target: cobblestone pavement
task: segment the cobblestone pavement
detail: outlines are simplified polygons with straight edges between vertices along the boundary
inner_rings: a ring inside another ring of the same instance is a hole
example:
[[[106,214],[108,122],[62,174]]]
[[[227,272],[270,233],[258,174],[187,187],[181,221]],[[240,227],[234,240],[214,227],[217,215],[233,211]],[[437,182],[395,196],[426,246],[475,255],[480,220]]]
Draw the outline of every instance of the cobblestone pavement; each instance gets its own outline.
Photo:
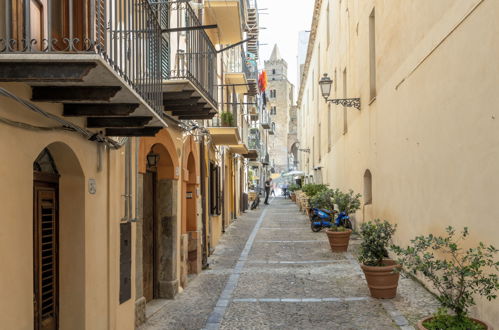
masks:
[[[355,252],[360,242],[356,236],[352,237],[348,253],[331,253],[325,232],[313,233],[308,220],[291,201],[276,197],[269,206],[262,206],[256,211],[249,211],[233,223],[222,239],[210,261],[210,267],[192,280],[184,292],[178,294],[175,300],[165,301],[160,309],[150,316],[141,330],[172,329],[385,329],[413,329],[417,320],[435,311],[439,304],[419,283],[401,276],[397,298],[390,300],[377,300],[370,297],[362,272],[355,258]]]

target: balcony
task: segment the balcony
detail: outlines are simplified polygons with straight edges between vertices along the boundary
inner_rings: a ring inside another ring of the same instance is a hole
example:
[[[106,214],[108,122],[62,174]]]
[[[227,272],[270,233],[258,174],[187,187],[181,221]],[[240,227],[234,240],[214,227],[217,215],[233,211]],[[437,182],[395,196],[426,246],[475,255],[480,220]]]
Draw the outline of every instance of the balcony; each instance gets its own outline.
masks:
[[[0,29],[0,81],[26,83],[32,87],[32,100],[39,102],[55,102],[64,104],[63,116],[85,117],[87,128],[98,128],[111,136],[152,136],[165,125],[162,109],[162,93],[161,86],[162,60],[160,53],[163,43],[161,27],[150,5],[146,2],[139,6],[134,0],[65,0],[34,3],[26,1],[4,1],[3,25]],[[124,11],[118,15],[117,8]]]
[[[247,51],[255,55],[257,61],[259,57],[259,45],[258,41],[259,35],[259,23],[258,10],[256,0],[250,0],[248,7],[248,15],[246,27],[247,36],[252,39],[248,41],[247,46]]]
[[[240,137],[239,130],[236,123],[234,122],[231,123],[223,122],[220,116],[215,116],[211,121],[208,128],[212,140],[215,145],[231,146],[240,145]]]
[[[272,122],[270,126],[269,132],[268,130],[269,135],[275,135],[276,131],[275,133],[276,129],[276,126],[274,122]]]
[[[270,116],[268,111],[264,109],[262,112],[260,120],[260,125],[261,123],[262,128],[266,129],[270,129],[271,127],[271,123]]]
[[[158,12],[165,13],[168,27],[164,36],[168,41],[168,47],[163,47],[162,57],[168,61],[172,58],[172,63],[164,67],[162,85],[164,110],[182,120],[211,119],[216,115],[218,106],[217,69],[217,51],[204,29],[195,29],[202,25],[196,14],[188,2],[177,1],[179,2],[158,3]]]
[[[226,55],[225,72],[225,84],[230,87],[233,87],[235,92],[238,94],[245,94],[249,92],[247,78],[249,75],[249,70],[246,64],[246,58],[242,44],[224,52],[225,57]]]
[[[217,29],[212,29],[207,32],[213,44],[221,44],[225,45],[237,43],[243,40],[243,28],[245,20],[244,5],[241,0],[205,0],[204,15],[204,25],[218,25]]]

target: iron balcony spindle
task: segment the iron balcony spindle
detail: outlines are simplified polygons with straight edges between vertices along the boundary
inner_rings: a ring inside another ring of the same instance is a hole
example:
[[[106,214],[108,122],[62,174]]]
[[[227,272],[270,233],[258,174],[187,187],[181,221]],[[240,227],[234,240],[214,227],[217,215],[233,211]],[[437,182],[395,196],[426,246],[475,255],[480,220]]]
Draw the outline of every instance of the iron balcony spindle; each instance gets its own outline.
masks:
[[[76,0],[47,0],[46,9],[41,12],[46,23],[43,31],[44,35],[32,35],[32,31],[37,32],[37,27],[32,26],[32,9],[28,0],[23,0],[24,6],[24,19],[20,22],[14,20],[16,13],[11,1],[5,1],[5,34],[0,37],[0,53],[39,54],[99,54],[121,77],[133,89],[159,114],[162,114],[161,73],[161,51],[162,37],[161,28],[150,6],[147,2],[135,0],[88,0],[88,10],[83,13],[77,12]],[[54,16],[55,10],[66,8],[65,16],[66,20],[62,26]],[[83,15],[80,19],[75,18],[76,14]],[[23,32],[14,34],[13,29]],[[66,2],[67,6],[62,6],[62,1]]]

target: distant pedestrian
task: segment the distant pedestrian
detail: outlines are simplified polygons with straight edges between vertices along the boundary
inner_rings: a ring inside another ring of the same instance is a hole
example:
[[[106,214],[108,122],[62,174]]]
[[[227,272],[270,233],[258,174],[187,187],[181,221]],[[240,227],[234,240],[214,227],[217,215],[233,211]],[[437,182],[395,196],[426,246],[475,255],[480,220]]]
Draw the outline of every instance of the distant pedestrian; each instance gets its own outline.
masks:
[[[266,196],[264,204],[267,205],[269,205],[268,200],[270,193],[272,182],[271,184],[272,178],[269,178],[269,179],[265,181],[265,190]]]
[[[275,191],[275,184],[273,184],[271,190],[271,195],[273,195],[275,197],[276,196]]]
[[[282,187],[283,194],[285,199],[287,198],[288,194],[287,192],[288,188],[288,184],[286,183],[284,183]]]

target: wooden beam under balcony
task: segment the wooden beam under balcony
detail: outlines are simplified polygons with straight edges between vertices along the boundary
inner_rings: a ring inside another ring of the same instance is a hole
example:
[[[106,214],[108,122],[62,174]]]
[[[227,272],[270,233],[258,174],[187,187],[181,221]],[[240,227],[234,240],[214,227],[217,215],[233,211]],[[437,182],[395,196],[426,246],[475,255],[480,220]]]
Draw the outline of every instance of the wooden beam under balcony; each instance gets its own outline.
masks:
[[[165,107],[166,112],[167,111],[172,111],[174,114],[177,113],[181,114],[191,112],[196,112],[207,113],[211,110],[209,108],[205,108],[205,105],[196,106],[198,105],[195,106],[181,106]]]
[[[183,105],[195,105],[199,103],[200,104],[208,104],[205,102],[198,103],[201,99],[201,97],[192,97],[187,99],[171,100],[165,100],[163,101],[163,105],[166,107],[170,106]]]
[[[110,101],[111,98],[115,96],[117,92],[121,90],[121,87],[117,86],[32,86],[32,101],[57,102],[86,101]]]
[[[183,91],[171,92],[167,92],[163,93],[163,100],[166,101],[171,100],[175,100],[190,99],[194,92],[195,91]]]
[[[15,82],[45,82],[49,81],[68,82],[76,82],[83,81],[83,78],[98,64],[91,62],[0,62],[0,81]]]
[[[118,136],[133,137],[131,136],[140,137],[152,137],[156,135],[163,127],[159,126],[155,127],[150,126],[152,127],[134,128],[106,128],[105,132],[106,136]]]
[[[177,117],[181,120],[203,120],[214,119],[212,118],[216,115],[214,114],[206,114],[202,115],[200,114],[196,114],[194,115],[191,114],[187,115],[182,115]]]
[[[90,116],[94,117],[99,116],[125,116],[129,115],[135,111],[140,104],[126,103],[102,103],[104,104],[96,103],[65,103],[64,106],[63,115],[68,117],[85,116]]]
[[[151,121],[154,118],[150,116],[131,116],[127,117],[87,117],[87,128],[104,128],[108,127],[110,128],[114,128],[129,127],[127,128],[143,127]]]

